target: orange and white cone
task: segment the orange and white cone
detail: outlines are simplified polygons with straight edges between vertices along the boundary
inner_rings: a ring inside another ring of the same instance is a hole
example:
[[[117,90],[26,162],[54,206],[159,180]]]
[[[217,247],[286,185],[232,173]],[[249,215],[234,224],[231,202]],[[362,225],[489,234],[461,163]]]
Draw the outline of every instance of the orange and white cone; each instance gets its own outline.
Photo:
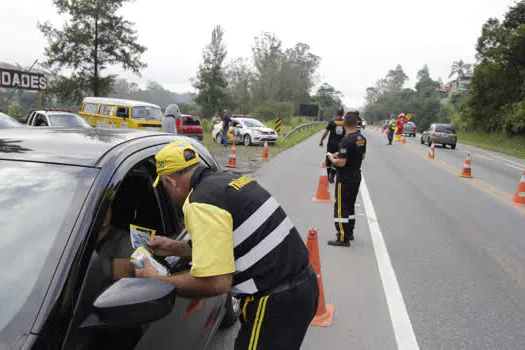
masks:
[[[328,327],[332,324],[335,308],[333,304],[325,304],[324,290],[322,281],[320,257],[318,243],[318,234],[316,228],[310,228],[308,236],[306,246],[309,252],[309,262],[316,275],[319,288],[318,307],[315,316],[311,323],[312,326]]]
[[[470,153],[467,153],[466,159],[460,177],[468,178],[472,178],[471,169],[471,157]]]
[[[261,157],[261,159],[266,160],[268,160],[268,143],[265,141]]]
[[[323,162],[322,169],[320,173],[320,175],[318,185],[316,196],[311,200],[314,202],[333,202],[330,198],[330,194],[328,188],[329,187],[328,180],[328,176],[326,170],[326,163]]]
[[[402,135],[401,138],[401,143],[404,144],[406,143],[406,140],[404,135]]]
[[[430,159],[435,159],[435,145],[433,141],[432,143],[427,156]]]
[[[228,161],[228,163],[227,167],[232,168],[236,168],[236,152],[235,143],[233,143],[232,146]]]
[[[519,186],[513,199],[512,203],[515,205],[521,206],[525,206],[525,171],[524,171],[521,177]]]

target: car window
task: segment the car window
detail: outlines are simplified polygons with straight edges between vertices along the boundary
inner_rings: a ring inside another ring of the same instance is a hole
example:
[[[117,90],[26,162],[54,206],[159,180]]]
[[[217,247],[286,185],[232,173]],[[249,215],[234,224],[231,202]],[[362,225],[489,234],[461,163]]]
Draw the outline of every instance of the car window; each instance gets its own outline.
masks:
[[[127,118],[128,116],[128,108],[124,107],[118,107],[116,116],[119,117]]]
[[[246,119],[248,120],[244,120],[244,124],[248,127],[265,127],[265,125],[260,122],[256,120],[250,120]]]
[[[35,126],[49,126],[49,125],[45,116],[41,114],[37,114],[35,118],[35,120],[33,124]]]
[[[49,118],[53,127],[66,127],[70,128],[83,127],[90,127],[89,123],[88,123],[81,117],[75,114],[49,114]]]
[[[97,104],[89,103],[85,103],[83,107],[83,112],[91,114],[96,114],[97,112],[98,105]]]
[[[34,317],[37,313],[57,265],[58,260],[70,234],[82,204],[98,171],[92,168],[87,168],[37,163],[27,163],[16,161],[0,161],[0,226],[2,230],[0,237],[0,249],[4,263],[0,264],[0,273],[2,280],[0,290],[0,339],[11,329],[8,325],[31,322],[30,318]]]
[[[455,130],[452,126],[448,125],[437,125],[436,128],[436,132],[438,132],[450,134],[455,134]]]
[[[101,105],[99,111],[99,115],[108,116],[112,116],[115,114],[116,106],[106,105]]]
[[[185,125],[192,125],[196,126],[201,125],[200,120],[196,118],[188,117],[183,117],[182,120],[182,124]],[[235,121],[234,124],[232,125],[235,125]]]
[[[156,120],[161,121],[163,118],[160,108],[145,106],[141,106],[137,107],[133,107],[132,110],[132,119],[149,120]]]

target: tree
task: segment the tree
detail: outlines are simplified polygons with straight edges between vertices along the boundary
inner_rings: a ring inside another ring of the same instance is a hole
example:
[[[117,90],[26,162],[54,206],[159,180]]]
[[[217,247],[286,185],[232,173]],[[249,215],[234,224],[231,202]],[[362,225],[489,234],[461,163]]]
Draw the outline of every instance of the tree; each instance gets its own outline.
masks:
[[[461,79],[461,78],[467,74],[472,72],[472,65],[466,63],[462,60],[461,60],[453,62],[451,68],[451,73],[449,74],[449,78],[450,78],[455,75],[457,75],[457,80]]]
[[[227,74],[229,93],[232,103],[232,107],[240,113],[248,113],[251,109],[253,105],[252,89],[254,81],[254,74],[246,59],[238,58],[228,65]]]
[[[110,75],[103,76],[102,72],[110,65],[121,64],[124,69],[129,70],[137,74],[147,65],[141,61],[141,55],[147,48],[137,43],[137,36],[132,23],[115,14],[127,0],[52,0],[60,14],[67,14],[72,17],[64,24],[63,29],[56,29],[48,22],[38,25],[50,44],[45,50],[48,65],[70,68],[74,71],[66,85],[74,85],[81,90],[90,90],[94,96],[102,96],[110,92],[114,77]]]
[[[202,108],[203,115],[208,116],[217,111],[221,111],[230,106],[230,102],[227,89],[228,87],[224,63],[227,53],[226,47],[223,41],[224,31],[222,27],[218,25],[212,31],[211,41],[203,51],[203,61],[200,65],[196,80],[193,85],[199,91],[195,100]]]
[[[316,95],[313,96],[313,101],[319,105],[323,117],[331,116],[335,115],[336,110],[341,107],[342,103],[341,98],[343,96],[342,93],[327,83],[323,83],[318,89]]]
[[[281,68],[283,61],[282,43],[275,34],[267,32],[263,32],[260,37],[256,37],[254,46],[252,47],[253,59],[255,70],[254,98],[256,103],[263,103],[268,100],[276,99],[278,93]]]

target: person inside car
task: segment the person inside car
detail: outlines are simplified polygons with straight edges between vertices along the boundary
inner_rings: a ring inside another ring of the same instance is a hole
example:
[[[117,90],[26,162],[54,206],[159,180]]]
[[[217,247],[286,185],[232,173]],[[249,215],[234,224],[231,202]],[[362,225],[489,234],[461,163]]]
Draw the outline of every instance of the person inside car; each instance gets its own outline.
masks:
[[[110,208],[107,213],[102,227],[98,235],[97,240],[96,250],[99,255],[103,257],[112,259],[113,280],[116,280],[127,277],[134,277],[134,267],[130,261],[130,257],[133,252],[129,233],[119,229],[112,225],[112,208]]]

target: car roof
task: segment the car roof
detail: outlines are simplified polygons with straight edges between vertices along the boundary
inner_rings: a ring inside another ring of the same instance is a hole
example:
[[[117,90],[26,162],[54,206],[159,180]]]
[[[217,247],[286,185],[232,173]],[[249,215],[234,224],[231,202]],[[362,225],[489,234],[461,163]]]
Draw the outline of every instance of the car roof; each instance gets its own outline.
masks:
[[[41,162],[93,167],[97,167],[102,158],[113,149],[124,144],[129,147],[132,143],[141,143],[145,148],[174,141],[174,135],[133,129],[78,128],[52,128],[40,127],[33,128],[0,129],[0,159]]]
[[[141,101],[121,99],[115,98],[93,97],[85,97],[82,103],[91,103],[100,104],[115,105],[131,107],[142,107],[146,106],[149,107],[160,108],[159,106],[151,103]]]

